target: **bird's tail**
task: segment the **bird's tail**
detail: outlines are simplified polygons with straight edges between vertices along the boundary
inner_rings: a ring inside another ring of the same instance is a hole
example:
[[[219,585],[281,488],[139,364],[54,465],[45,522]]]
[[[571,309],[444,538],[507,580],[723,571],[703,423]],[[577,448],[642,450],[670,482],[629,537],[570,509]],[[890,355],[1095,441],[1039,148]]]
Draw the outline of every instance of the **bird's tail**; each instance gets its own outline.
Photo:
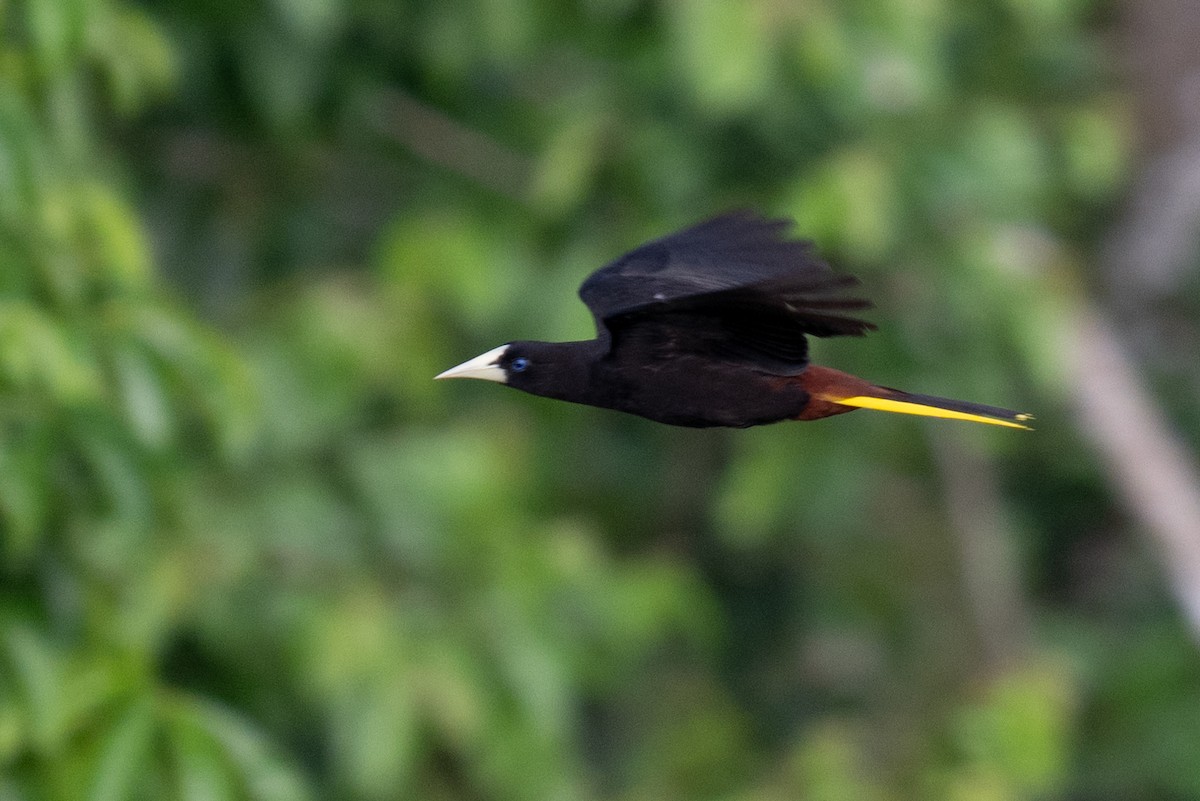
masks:
[[[1033,419],[1032,415],[987,405],[907,392],[890,388],[878,386],[829,368],[811,366],[801,375],[812,401],[800,419],[813,419],[862,408],[905,414],[961,420],[1022,429],[1030,429],[1026,423]]]
[[[879,393],[872,393],[834,400],[838,405],[923,416],[961,420],[1030,430],[1025,423],[1032,420],[1032,415],[987,405],[905,392],[884,387],[872,387]]]

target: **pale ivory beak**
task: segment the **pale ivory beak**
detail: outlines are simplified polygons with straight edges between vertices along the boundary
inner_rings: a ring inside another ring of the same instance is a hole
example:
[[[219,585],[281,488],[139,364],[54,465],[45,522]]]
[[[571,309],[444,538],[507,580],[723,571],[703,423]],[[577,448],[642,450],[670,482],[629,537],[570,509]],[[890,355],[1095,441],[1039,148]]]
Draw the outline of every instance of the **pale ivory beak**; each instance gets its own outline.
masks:
[[[506,383],[507,377],[505,371],[498,365],[508,346],[507,344],[496,348],[436,375],[434,380],[450,378],[471,378]]]

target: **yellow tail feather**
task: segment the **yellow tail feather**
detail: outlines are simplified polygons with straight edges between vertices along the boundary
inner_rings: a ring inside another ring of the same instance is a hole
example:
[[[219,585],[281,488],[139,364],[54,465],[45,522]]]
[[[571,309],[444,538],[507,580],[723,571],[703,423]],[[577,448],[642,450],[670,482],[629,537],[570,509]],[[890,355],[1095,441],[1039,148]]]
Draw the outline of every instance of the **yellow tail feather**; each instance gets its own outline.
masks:
[[[1015,414],[1015,421],[931,406],[913,402],[865,396],[856,396],[848,398],[828,399],[833,402],[842,405],[897,413],[968,421],[1028,430],[1033,430],[1020,422],[1032,419],[1032,415],[1024,414]]]

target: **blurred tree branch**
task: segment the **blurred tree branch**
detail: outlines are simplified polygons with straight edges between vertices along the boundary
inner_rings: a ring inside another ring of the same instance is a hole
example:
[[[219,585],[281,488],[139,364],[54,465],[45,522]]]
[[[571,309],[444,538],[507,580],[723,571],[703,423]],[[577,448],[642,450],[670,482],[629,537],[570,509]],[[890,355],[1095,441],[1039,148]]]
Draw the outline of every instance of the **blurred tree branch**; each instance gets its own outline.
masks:
[[[1193,46],[1200,27],[1194,5],[1186,0],[1128,0],[1122,4],[1127,70],[1134,93],[1143,159],[1124,218],[1117,221],[1108,237],[1104,268],[1114,292],[1108,302],[1139,329],[1134,335],[1151,334],[1155,350],[1172,347],[1165,337],[1147,327],[1160,324],[1158,316],[1146,313],[1149,304],[1179,291],[1195,263],[1196,242],[1200,232],[1200,76],[1200,52]],[[1063,351],[1069,356],[1068,375],[1084,431],[1104,459],[1113,484],[1156,544],[1194,635],[1200,641],[1200,469],[1171,427],[1144,380],[1132,354],[1137,343],[1124,341],[1123,326],[1098,305],[1084,302],[1075,309]]]
[[[489,136],[467,127],[406,93],[396,91],[377,95],[372,99],[370,119],[378,130],[422,158],[442,166],[510,199],[525,203],[532,167],[530,160]]]
[[[1158,547],[1175,591],[1195,637],[1200,641],[1200,471],[1168,424],[1122,342],[1115,325],[1100,309],[1082,306],[1076,310],[1062,350],[1067,359],[1068,386],[1072,388],[1072,399],[1081,417],[1081,426],[1104,460],[1113,484]]]
[[[995,466],[978,449],[968,447],[963,435],[941,428],[929,427],[932,450],[940,473],[949,514],[956,534],[957,560],[966,599],[970,605],[969,615],[980,644],[980,651],[987,667],[997,674],[1011,666],[1026,651],[1029,620],[1021,579],[1021,572],[1013,551],[1012,542]]]

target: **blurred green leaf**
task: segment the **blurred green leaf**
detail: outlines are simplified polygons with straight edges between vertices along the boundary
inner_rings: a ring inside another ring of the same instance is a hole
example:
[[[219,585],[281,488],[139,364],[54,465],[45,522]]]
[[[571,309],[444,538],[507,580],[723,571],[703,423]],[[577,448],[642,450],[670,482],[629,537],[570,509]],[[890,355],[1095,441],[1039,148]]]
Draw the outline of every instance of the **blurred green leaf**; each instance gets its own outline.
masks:
[[[669,7],[671,44],[675,51],[680,75],[694,93],[697,105],[706,112],[718,114],[747,111],[763,100],[771,85],[774,47],[773,33],[768,24],[768,7],[758,2],[730,3],[713,0],[698,0],[694,2],[674,4]]]
[[[1065,146],[1064,150],[1067,161],[1068,177],[1081,193],[1087,196],[1102,197],[1109,195],[1126,175],[1127,165],[1125,155],[1129,150],[1130,131],[1126,130],[1129,123],[1123,119],[1118,106],[1114,108],[1105,103],[1099,107],[1075,110],[1064,123]]]
[[[234,715],[214,704],[191,699],[176,699],[170,710],[170,724],[173,730],[181,731],[193,749],[205,748],[201,740],[206,739],[212,744],[207,747],[219,749],[220,761],[228,766],[226,775],[214,781],[202,778],[216,772],[216,765],[210,764],[187,776],[181,790],[207,794],[223,792],[222,787],[233,786],[231,797],[249,799],[253,801],[301,801],[312,797],[301,775],[277,756],[260,733]]]
[[[25,430],[15,427],[0,442],[0,474],[6,477],[0,484],[0,512],[3,516],[5,557],[15,564],[22,563],[33,555],[37,541],[49,511],[50,492],[43,478],[48,467],[46,457],[45,432],[39,429]]]
[[[146,15],[135,9],[114,5],[92,15],[85,33],[91,50],[103,54],[101,69],[105,71],[111,89],[113,106],[122,113],[130,114],[138,110],[151,98],[165,93],[177,78],[178,67],[172,44]],[[118,233],[123,226],[117,225]]]
[[[135,701],[119,714],[116,721],[104,734],[98,749],[96,763],[89,778],[90,786],[86,795],[87,801],[117,801],[130,797],[149,769],[148,761],[151,753],[154,724],[152,705],[148,699],[143,698]]]
[[[134,431],[143,444],[152,447],[162,447],[169,441],[172,432],[171,414],[163,388],[159,383],[159,377],[153,370],[150,364],[134,350],[127,349],[117,354],[114,371],[121,391],[126,413]]]
[[[971,764],[983,775],[993,777],[1000,787],[1009,788],[1001,797],[1038,797],[1055,793],[1064,785],[1070,761],[1071,745],[1069,735],[1074,704],[1070,679],[1059,666],[1044,665],[1009,674],[994,684],[981,704],[964,711],[958,721],[957,742]]]
[[[816,175],[803,182],[797,189],[793,213],[799,228],[858,261],[875,261],[887,255],[895,246],[895,229],[900,222],[891,175],[886,161],[877,154],[861,150],[846,150],[835,154],[818,167]]]
[[[598,161],[603,155],[603,134],[602,119],[588,113],[560,128],[541,156],[530,192],[539,210],[551,217],[564,215],[576,209],[589,194],[599,165]]]
[[[88,4],[83,0],[29,0],[24,3],[25,21],[33,49],[44,77],[56,78],[69,68],[71,55],[78,45],[85,27],[85,20]]]
[[[62,693],[63,667],[47,644],[26,628],[6,622],[2,645],[7,673],[13,682],[14,697],[21,712],[21,726],[28,734],[30,746],[39,751],[53,753],[59,746],[69,723]]]
[[[82,192],[87,204],[83,222],[86,226],[84,233],[85,246],[94,246],[97,251],[97,260],[102,269],[110,272],[118,282],[132,288],[143,286],[149,277],[150,261],[148,250],[138,223],[131,210],[114,194],[102,185],[92,185]]]
[[[807,733],[791,760],[789,767],[789,781],[795,783],[796,788],[814,801],[866,801],[888,797],[870,781],[869,756],[864,750],[860,734],[847,724],[830,723]]]
[[[53,319],[31,304],[17,301],[0,302],[0,373],[8,385],[21,390],[46,393],[57,402],[71,406],[99,394],[100,380],[95,367],[88,359],[85,346],[75,340]]]

